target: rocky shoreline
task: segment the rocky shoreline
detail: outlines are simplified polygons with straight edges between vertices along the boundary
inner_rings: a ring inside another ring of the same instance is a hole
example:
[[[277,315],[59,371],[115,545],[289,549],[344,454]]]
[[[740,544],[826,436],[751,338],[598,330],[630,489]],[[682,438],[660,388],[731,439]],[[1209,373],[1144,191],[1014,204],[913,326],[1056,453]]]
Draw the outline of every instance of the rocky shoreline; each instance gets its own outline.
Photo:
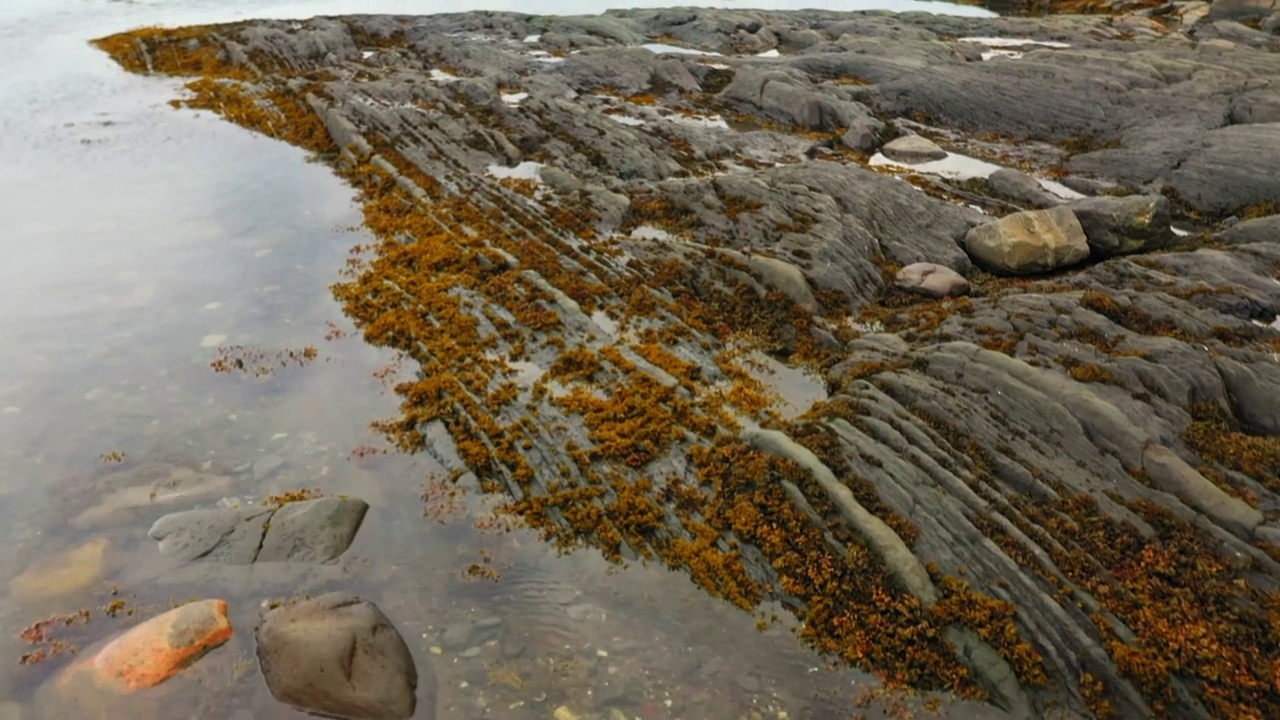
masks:
[[[417,380],[400,385],[402,416],[381,426],[403,450],[432,452],[455,471],[455,481],[510,497],[509,509],[563,545],[587,544],[620,561],[651,556],[684,570],[704,588],[746,608],[777,599],[802,617],[812,645],[901,684],[986,699],[1015,717],[1264,718],[1280,715],[1280,222],[1280,38],[1265,3],[1179,3],[1125,15],[979,19],[917,14],[648,9],[574,18],[482,13],[420,17],[365,16],[131,32],[96,41],[128,70],[191,77],[189,105],[312,151],[358,188],[377,247],[359,248],[334,292],[370,342],[400,349],[421,365]],[[767,369],[778,362],[822,376],[827,398],[798,414],[782,411],[787,392]]]

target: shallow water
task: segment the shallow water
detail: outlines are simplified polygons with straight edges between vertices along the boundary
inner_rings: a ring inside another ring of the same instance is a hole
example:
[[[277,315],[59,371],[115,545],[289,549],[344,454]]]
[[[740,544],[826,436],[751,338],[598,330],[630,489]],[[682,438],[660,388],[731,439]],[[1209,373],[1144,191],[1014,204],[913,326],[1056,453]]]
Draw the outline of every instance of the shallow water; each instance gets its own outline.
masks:
[[[130,699],[130,718],[269,718],[298,716],[273,702],[252,666],[252,629],[263,600],[341,588],[373,598],[399,626],[422,668],[433,663],[440,678],[440,718],[548,718],[562,704],[583,718],[609,716],[605,704],[632,718],[832,717],[864,680],[857,672],[828,672],[780,624],[757,634],[754,618],[706,597],[681,575],[650,566],[614,572],[593,552],[561,557],[529,535],[475,527],[491,516],[477,499],[420,498],[439,469],[427,458],[361,453],[360,446],[377,443],[368,422],[393,414],[396,402],[381,378],[396,378],[394,359],[355,338],[328,292],[350,247],[365,240],[350,190],[301,151],[246,132],[209,115],[169,108],[180,82],[125,74],[85,40],[131,27],[354,12],[427,12],[434,4],[375,0],[309,3],[233,0],[8,0],[0,5],[0,182],[6,226],[0,244],[0,485],[0,577],[6,578],[0,625],[0,717],[61,717],[57,699],[33,693],[67,658],[21,667],[14,660],[33,648],[16,639],[23,626],[52,614],[91,609],[90,625],[64,629],[63,638],[86,647],[180,599],[216,595],[229,600],[237,636],[177,680]],[[300,577],[203,564],[182,567],[161,557],[145,532],[160,515],[237,498],[244,503],[301,486],[363,497],[372,507],[356,543],[337,566]],[[666,2],[478,2],[486,8],[565,13]],[[234,345],[259,354],[265,375],[214,372],[209,364]],[[799,3],[811,7],[923,9],[982,14],[977,8],[913,2]],[[496,627],[445,647],[442,630],[489,617]],[[279,352],[318,348],[314,362],[278,367]],[[137,614],[109,619],[100,609],[120,598]],[[498,578],[469,578],[466,569],[487,559]],[[813,394],[803,379],[778,370],[779,383]]]

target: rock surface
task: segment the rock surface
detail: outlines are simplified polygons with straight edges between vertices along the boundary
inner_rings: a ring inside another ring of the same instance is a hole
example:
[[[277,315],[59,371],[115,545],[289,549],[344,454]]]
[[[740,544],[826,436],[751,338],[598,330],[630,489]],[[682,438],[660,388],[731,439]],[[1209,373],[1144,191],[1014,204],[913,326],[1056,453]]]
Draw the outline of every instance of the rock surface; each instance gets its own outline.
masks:
[[[335,497],[292,502],[276,507],[217,508],[186,511],[163,516],[154,523],[148,535],[159,542],[160,552],[182,561],[202,560],[234,564],[273,562],[322,563],[336,559],[349,547],[360,527],[369,506],[360,499]]]
[[[256,634],[257,656],[269,690],[279,700],[309,712],[358,720],[407,720],[413,717],[434,720],[436,688],[434,672],[429,669],[420,676],[409,649],[389,619],[371,602],[343,593],[330,593],[319,597],[283,605],[266,613]],[[419,689],[423,696],[423,711],[417,714]]]
[[[1269,621],[1280,574],[1280,447],[1267,398],[1278,397],[1280,243],[1194,234],[1164,246],[1161,221],[1138,218],[1165,196],[1174,219],[1202,228],[1230,217],[1264,216],[1280,197],[1280,118],[1275,115],[1280,40],[1237,23],[1196,20],[1191,7],[1178,16],[971,18],[908,14],[671,9],[611,11],[589,18],[483,14],[321,18],[298,24],[264,21],[109,38],[99,44],[133,72],[206,73],[187,102],[312,151],[361,190],[368,227],[384,242],[334,292],[370,342],[403,351],[422,371],[402,387],[403,417],[386,428],[393,440],[512,500],[512,510],[562,545],[592,544],[613,560],[653,556],[742,608],[774,600],[804,616],[805,636],[815,647],[923,687],[987,700],[1016,718],[1087,717],[1107,707],[1119,718],[1280,717],[1272,670],[1280,660],[1280,629]],[[865,154],[885,127],[942,138],[950,151],[994,160],[1084,191],[1139,197],[1090,209],[1099,254],[1142,248],[1087,265],[1089,234],[1070,208],[1035,209],[1036,198],[996,194],[991,184],[868,163]],[[828,396],[804,413],[782,415],[779,389],[752,373],[765,360],[823,373]],[[970,278],[970,296],[935,300],[896,287],[899,270],[929,262]],[[1052,273],[1039,279],[982,272],[965,249],[996,267]],[[645,51],[646,41],[723,53],[718,56]],[[1001,56],[982,38],[1025,38]]]
[[[1135,195],[1126,197],[1093,197],[1075,201],[1067,205],[1079,220],[1093,255],[1099,259],[1116,255],[1157,250],[1166,246],[1173,239],[1169,201],[1162,195],[1146,196]]]

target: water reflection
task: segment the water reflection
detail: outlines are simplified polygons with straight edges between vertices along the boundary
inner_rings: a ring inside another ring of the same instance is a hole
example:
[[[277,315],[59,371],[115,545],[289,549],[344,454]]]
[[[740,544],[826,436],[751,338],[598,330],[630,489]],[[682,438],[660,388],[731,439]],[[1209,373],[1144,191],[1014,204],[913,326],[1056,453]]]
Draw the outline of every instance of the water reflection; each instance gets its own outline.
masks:
[[[375,373],[394,359],[351,337],[324,337],[344,321],[327,290],[351,245],[361,241],[350,191],[301,152],[204,115],[168,108],[178,82],[126,75],[84,40],[142,24],[211,22],[255,15],[303,17],[319,13],[429,11],[430,5],[387,1],[291,3],[260,1],[112,2],[9,0],[0,9],[0,197],[5,197],[0,319],[0,565],[8,601],[0,605],[0,649],[14,659],[33,649],[17,633],[39,618],[89,608],[92,622],[59,629],[60,637],[85,646],[188,597],[219,596],[231,601],[236,637],[170,686],[129,699],[127,715],[139,718],[297,717],[270,699],[252,667],[252,630],[262,600],[343,588],[373,597],[398,625],[422,666],[433,662],[440,676],[442,718],[547,718],[562,706],[578,717],[706,718],[836,717],[854,690],[855,673],[813,672],[821,663],[799,647],[782,624],[757,634],[752,618],[701,594],[684,576],[649,566],[616,572],[592,552],[559,557],[526,533],[488,530],[488,510],[475,499],[439,511],[451,522],[423,519],[420,495],[435,467],[428,458],[361,453],[369,421],[392,414],[395,402]],[[160,556],[145,531],[159,515],[236,498],[245,503],[300,486],[359,496],[372,506],[357,542],[338,565],[297,573],[174,563]],[[67,717],[57,700],[32,691],[64,662],[59,656],[34,666],[0,663],[0,697],[20,704],[26,717]],[[210,370],[221,345],[280,352],[315,345],[318,357],[305,367],[284,367],[264,377]],[[520,3],[519,10],[569,13],[664,2]],[[103,608],[118,600],[137,614],[106,615]],[[896,0],[895,9],[938,9],[937,5]],[[479,3],[493,9],[514,9],[514,3]],[[468,578],[474,564],[494,570]],[[0,702],[0,718],[18,710]]]

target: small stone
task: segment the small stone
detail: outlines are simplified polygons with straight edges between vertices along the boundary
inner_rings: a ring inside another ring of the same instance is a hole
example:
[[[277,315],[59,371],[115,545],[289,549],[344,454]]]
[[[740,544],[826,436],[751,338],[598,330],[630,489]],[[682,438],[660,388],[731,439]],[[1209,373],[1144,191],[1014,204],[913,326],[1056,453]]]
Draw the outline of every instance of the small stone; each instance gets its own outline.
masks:
[[[473,658],[477,657],[482,653],[482,649],[477,646],[472,646],[459,653],[459,657],[464,658]]]
[[[948,153],[933,142],[918,135],[905,135],[886,143],[881,149],[881,153],[887,158],[895,162],[910,164],[916,164],[939,160],[946,158]]]
[[[906,291],[929,297],[938,298],[968,295],[970,291],[970,285],[967,279],[952,269],[932,263],[921,262],[908,265],[899,270],[895,277],[895,286]]]
[[[441,636],[441,644],[445,649],[454,650],[466,646],[469,642],[472,636],[474,626],[470,623],[456,623],[446,628]]]
[[[475,621],[475,627],[482,629],[486,629],[496,627],[503,623],[503,619],[498,616],[488,616]]]
[[[574,713],[565,706],[562,705],[556,708],[553,714],[554,720],[578,720],[579,716]]]
[[[265,615],[255,635],[260,666],[269,691],[278,700],[310,713],[364,720],[407,720],[415,715],[418,690],[422,690],[426,706],[422,720],[433,720],[435,715],[436,677],[430,667],[423,674],[421,687],[412,655],[398,631],[374,603],[345,593],[337,592],[274,609]]]
[[[98,688],[126,694],[161,684],[210,651],[224,644],[234,633],[227,616],[227,603],[219,599],[210,599],[186,604],[150,619],[130,629],[111,641],[95,654],[68,668],[56,681],[58,686],[64,688],[90,681]]]

